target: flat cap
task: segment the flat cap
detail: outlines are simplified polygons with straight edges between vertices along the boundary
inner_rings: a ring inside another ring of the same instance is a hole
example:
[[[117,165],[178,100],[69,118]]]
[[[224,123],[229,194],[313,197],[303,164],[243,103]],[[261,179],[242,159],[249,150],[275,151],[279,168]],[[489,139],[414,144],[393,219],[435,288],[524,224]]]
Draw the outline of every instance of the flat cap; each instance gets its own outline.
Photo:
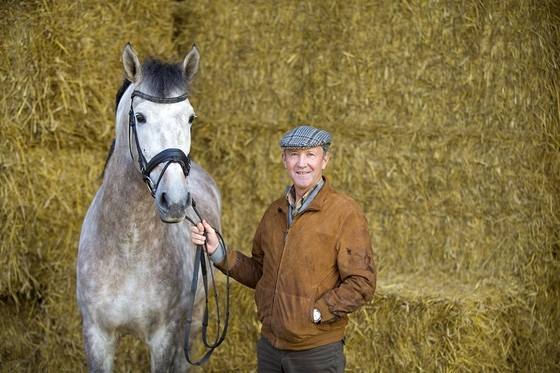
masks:
[[[331,142],[331,135],[326,131],[309,126],[299,126],[290,131],[284,136],[280,142],[280,147],[283,149],[306,149],[321,146],[327,152]]]

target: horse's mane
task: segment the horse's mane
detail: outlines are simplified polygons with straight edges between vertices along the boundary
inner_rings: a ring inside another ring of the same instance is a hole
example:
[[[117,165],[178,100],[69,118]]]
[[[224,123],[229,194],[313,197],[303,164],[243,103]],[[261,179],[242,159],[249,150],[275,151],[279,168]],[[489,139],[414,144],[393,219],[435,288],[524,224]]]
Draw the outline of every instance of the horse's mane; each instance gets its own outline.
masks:
[[[130,85],[131,83],[132,82],[125,77],[121,85],[117,91],[116,95],[115,106],[115,111],[119,110],[118,109],[118,106],[122,97]]]
[[[180,64],[167,63],[154,58],[150,58],[142,64],[143,82],[142,80],[143,89],[146,93],[163,98],[170,97],[178,92],[189,93],[190,87],[186,76],[184,75]],[[121,85],[117,91],[115,99],[115,110],[117,110],[123,95],[132,83],[129,79],[125,77]],[[106,168],[114,150],[115,141],[114,138],[105,161],[104,167],[99,179],[103,179]]]
[[[118,111],[118,106],[122,97],[132,82],[127,78],[125,77],[121,85],[116,93],[115,102],[115,111]],[[113,139],[107,155],[105,161],[102,173],[100,174],[99,179],[103,180],[106,169],[114,150],[116,140]]]

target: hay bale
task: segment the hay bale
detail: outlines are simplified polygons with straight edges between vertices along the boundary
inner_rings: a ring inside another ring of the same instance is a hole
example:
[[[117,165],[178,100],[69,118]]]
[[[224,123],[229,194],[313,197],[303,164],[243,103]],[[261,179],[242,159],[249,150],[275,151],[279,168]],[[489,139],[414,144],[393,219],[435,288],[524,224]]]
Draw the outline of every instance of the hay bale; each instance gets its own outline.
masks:
[[[1,371],[84,371],[86,362],[81,339],[81,320],[75,303],[75,257],[81,221],[98,185],[104,157],[114,133],[114,95],[123,75],[119,56],[126,42],[136,43],[139,51],[171,55],[174,46],[171,41],[173,2],[124,1],[105,4],[69,1],[44,2],[26,1],[8,1],[0,9],[2,39],[0,45],[1,82],[4,94],[0,98],[2,125],[0,153],[0,195],[2,224],[0,228],[0,318],[2,322],[1,341],[13,341],[1,348],[0,363]]]
[[[260,136],[277,140],[284,131],[297,124],[320,124],[334,134],[332,165],[327,171],[335,182],[363,203],[372,221],[379,220],[380,213],[403,219],[394,230],[414,232],[414,256],[410,256],[406,241],[395,245],[384,237],[382,250],[389,263],[401,263],[405,267],[418,265],[404,260],[429,261],[433,255],[446,270],[471,269],[484,263],[485,258],[472,258],[478,251],[459,249],[466,240],[476,246],[485,220],[495,220],[495,214],[514,215],[527,204],[547,204],[527,188],[538,171],[539,163],[527,161],[526,152],[534,152],[529,158],[542,159],[542,148],[529,148],[525,144],[546,141],[540,126],[553,120],[552,101],[547,108],[534,108],[533,102],[523,96],[539,96],[545,76],[521,73],[516,67],[518,63],[543,72],[551,57],[524,20],[533,4],[527,2],[514,6],[497,5],[491,9],[479,9],[476,4],[440,4],[418,1],[408,4],[355,2],[329,6],[309,3],[285,4],[271,9],[265,2],[248,5],[230,3],[230,12],[219,14],[210,3],[188,4],[185,35],[194,35],[203,53],[198,104],[204,125],[208,116],[215,118],[211,126],[215,146],[221,146],[208,163],[223,168],[238,162],[243,168],[230,169],[226,181],[254,170],[272,169],[280,164],[275,140],[256,140]],[[241,184],[225,183],[224,188],[270,191],[264,200],[275,198],[284,182],[258,176]],[[507,242],[508,251],[503,252],[491,270],[515,271],[511,264],[525,261],[512,242]],[[444,251],[447,231],[429,237],[425,231],[439,231],[439,226],[448,227],[449,232],[465,232]],[[512,231],[519,231],[514,218],[503,227],[490,227],[496,236],[510,236]],[[263,158],[244,159],[243,150],[249,146],[265,153]],[[523,19],[512,31],[499,25],[494,30],[492,22],[513,21]],[[528,36],[514,45],[511,33]],[[531,11],[535,18],[547,9],[537,7]],[[193,19],[207,20],[213,26],[205,27]],[[493,95],[489,87],[497,86],[501,95]],[[533,47],[530,53],[522,54],[521,48]],[[236,122],[243,122],[243,129],[239,132]],[[435,13],[446,22],[436,22]],[[409,214],[415,219],[410,225]],[[464,231],[472,224],[471,232]]]
[[[380,282],[374,299],[350,317],[346,342],[347,372],[372,372],[389,371],[393,372],[424,371],[515,371],[527,361],[534,361],[526,370],[533,371],[547,370],[547,351],[543,350],[535,362],[526,347],[535,343],[531,330],[540,330],[534,306],[536,293],[530,293],[514,279],[486,279],[474,284],[459,282],[444,273],[425,273],[394,275]],[[231,315],[228,336],[209,361],[194,371],[204,372],[257,372],[256,346],[260,333],[260,324],[257,319],[252,290],[233,281],[231,288]],[[222,295],[225,289],[222,281],[219,290]],[[210,320],[215,320],[215,314],[212,309]],[[198,356],[205,352],[201,349]]]
[[[415,371],[419,370],[433,372],[466,371],[514,371],[528,360],[527,351],[519,348],[518,344],[527,345],[527,331],[534,328],[534,310],[530,307],[534,302],[535,294],[530,294],[514,280],[510,282],[490,280],[481,282],[475,285],[456,282],[446,274],[424,273],[420,274],[396,276],[387,281],[382,281],[374,301],[358,311],[351,319],[347,353],[349,362],[349,371]],[[527,370],[536,371],[542,369],[535,361]]]
[[[63,171],[59,165],[76,160],[75,154],[63,159],[58,152],[61,148],[73,149],[75,153],[94,150],[105,152],[114,134],[114,120],[113,97],[123,74],[120,65],[120,52],[127,41],[138,42],[138,50],[166,54],[171,50],[172,8],[170,1],[167,13],[159,10],[163,3],[143,2],[130,3],[125,1],[108,5],[68,1],[38,4],[33,1],[19,1],[1,8],[2,19],[6,20],[2,42],[2,65],[5,69],[2,81],[4,93],[1,104],[3,108],[2,185],[0,193],[4,205],[2,211],[4,221],[11,222],[2,226],[2,266],[8,269],[0,274],[0,294],[14,296],[18,294],[30,296],[38,286],[35,272],[41,271],[43,244],[54,250],[58,246],[44,240],[58,235],[50,232],[49,220],[57,218],[66,223],[71,222],[74,233],[79,230],[80,220],[91,197],[91,192],[75,207],[63,198],[74,195],[73,191],[59,193],[51,188],[71,186],[71,178],[60,177]],[[95,181],[96,177],[79,170],[84,180]],[[53,198],[66,206],[49,206]],[[37,153],[36,160],[28,161],[29,153]],[[44,220],[37,220],[36,214],[44,213]],[[99,165],[91,161],[78,166]],[[45,233],[33,230],[47,229]],[[152,17],[157,10],[158,17]],[[21,27],[7,26],[16,24]]]
[[[512,365],[536,370],[559,364],[552,331],[558,328],[557,297],[559,264],[556,232],[558,200],[558,87],[552,83],[558,79],[558,30],[552,25],[559,12],[552,2],[527,2],[473,3],[416,1],[403,3],[350,1],[343,4],[303,2],[270,7],[263,1],[248,5],[229,2],[225,14],[206,2],[189,3],[184,12],[185,35],[194,36],[203,53],[198,107],[205,111],[200,117],[218,148],[207,153],[228,203],[224,203],[224,229],[234,247],[245,248],[261,215],[252,207],[263,206],[280,195],[284,182],[276,141],[287,130],[297,124],[319,125],[333,133],[331,164],[326,172],[334,184],[356,198],[367,212],[378,258],[381,279],[430,269],[472,286],[485,278],[513,281],[512,287],[523,289],[510,304],[519,308],[517,318],[506,321],[528,327],[516,335],[515,354],[524,358]],[[525,312],[523,306],[526,293],[535,312]],[[194,19],[208,21],[207,27]]]

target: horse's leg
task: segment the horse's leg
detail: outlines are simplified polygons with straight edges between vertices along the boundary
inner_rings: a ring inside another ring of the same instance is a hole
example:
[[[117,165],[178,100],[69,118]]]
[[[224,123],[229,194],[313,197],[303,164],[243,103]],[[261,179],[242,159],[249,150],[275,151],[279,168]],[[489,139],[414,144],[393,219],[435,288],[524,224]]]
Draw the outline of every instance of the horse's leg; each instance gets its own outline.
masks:
[[[195,299],[196,303],[193,310],[192,320],[188,345],[189,358],[193,363],[202,357],[197,355],[197,346],[200,344],[201,336],[200,332],[202,327],[202,322],[204,310],[204,299],[203,294],[201,291]],[[186,322],[182,322],[180,327],[179,338],[176,344],[176,353],[173,372],[186,373],[190,371],[191,364],[190,366],[185,355],[185,342]]]
[[[190,372],[190,368],[191,366],[187,361],[184,353],[183,342],[181,342],[176,344],[176,350],[174,362],[173,367],[173,373],[186,373]]]
[[[176,345],[176,352],[173,373],[186,373],[190,371],[191,364],[189,364],[185,355],[185,326],[183,322]],[[189,349],[189,357],[193,363],[197,360],[196,351],[196,347],[200,338],[201,320],[202,319],[201,312],[195,311],[196,316],[194,318],[191,328],[189,343],[188,347]]]
[[[97,327],[84,318],[83,323],[83,334],[86,354],[88,362],[88,368],[89,372],[102,373],[110,373],[113,371],[114,357],[118,342],[114,336],[111,336],[101,332]]]
[[[150,351],[151,361],[151,372],[154,373],[165,372],[176,373],[173,368],[176,352],[175,347],[178,336],[178,326],[175,324],[169,324],[164,328],[160,329],[152,338],[151,340],[147,342]]]

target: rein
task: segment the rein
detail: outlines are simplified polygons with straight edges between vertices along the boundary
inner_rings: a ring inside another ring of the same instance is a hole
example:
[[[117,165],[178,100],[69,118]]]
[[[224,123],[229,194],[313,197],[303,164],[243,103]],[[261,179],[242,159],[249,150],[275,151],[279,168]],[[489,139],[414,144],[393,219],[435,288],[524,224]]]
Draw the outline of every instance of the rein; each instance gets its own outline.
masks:
[[[133,101],[136,96],[152,102],[163,104],[171,104],[180,102],[187,99],[189,95],[185,94],[180,96],[169,98],[163,98],[152,96],[135,89],[131,95],[131,101],[129,115],[129,148],[131,156],[134,159],[132,151],[132,145],[130,139],[132,135],[138,156],[138,162],[141,174],[150,191],[151,195],[155,198],[155,194],[160,181],[168,167],[172,163],[178,163],[182,168],[185,178],[190,174],[191,162],[190,154],[186,155],[182,150],[175,148],[168,148],[155,155],[149,162],[147,162],[140,145],[137,133],[136,124],[136,119],[133,107]],[[158,179],[155,185],[151,180],[150,175],[151,171],[160,164],[167,162]]]
[[[207,336],[208,321],[209,317],[208,296],[208,276],[207,263],[210,263],[208,252],[199,244],[196,251],[193,277],[191,287],[192,302],[187,314],[184,347],[184,352],[186,360],[192,365],[199,366],[206,362],[218,346],[225,340],[229,319],[229,297],[230,293],[229,274],[227,259],[226,254],[226,304],[224,325],[220,336],[220,310],[214,275],[212,270],[210,270],[210,275],[212,282],[214,300],[216,305],[217,324],[216,335],[213,343],[208,343]],[[202,324],[202,338],[204,345],[208,350],[200,360],[193,362],[190,357],[189,350],[189,336],[193,320],[194,306],[194,300],[198,285],[199,269],[202,273],[203,283],[205,294],[205,305],[204,316]],[[223,238],[219,232],[215,231],[220,242],[219,246],[226,247]],[[196,204],[193,198],[192,203],[192,207],[200,221],[203,221],[196,208]],[[186,219],[196,226],[195,222],[187,216]]]
[[[187,314],[184,347],[186,360],[192,365],[198,366],[206,362],[217,347],[225,340],[229,319],[229,296],[230,292],[229,273],[226,255],[226,304],[224,325],[220,336],[220,310],[215,280],[212,269],[210,275],[212,281],[213,293],[216,305],[217,325],[216,337],[213,343],[208,343],[207,335],[208,331],[209,307],[208,303],[209,299],[208,274],[207,263],[210,263],[209,255],[202,245],[198,245],[196,250],[193,276],[191,287],[192,302]],[[182,167],[185,178],[189,175],[191,167],[191,157],[178,148],[168,148],[155,155],[148,163],[140,146],[136,128],[136,119],[133,107],[134,97],[139,97],[149,101],[161,104],[171,104],[183,101],[189,98],[187,94],[170,98],[162,98],[149,95],[135,89],[132,94],[129,115],[129,148],[131,156],[134,160],[132,150],[131,137],[133,137],[138,156],[138,162],[141,174],[150,191],[153,198],[163,175],[171,163],[177,163]],[[201,359],[195,362],[191,360],[189,353],[189,338],[193,317],[196,291],[198,287],[198,280],[200,271],[202,275],[205,296],[205,303],[204,318],[202,324],[202,339],[205,347],[209,349]],[[156,183],[151,182],[150,172],[161,163],[166,163]],[[201,222],[202,218],[196,208],[196,202],[192,200],[192,208]],[[220,233],[216,230],[220,245],[226,246]],[[196,226],[195,222],[186,216],[187,220]]]

